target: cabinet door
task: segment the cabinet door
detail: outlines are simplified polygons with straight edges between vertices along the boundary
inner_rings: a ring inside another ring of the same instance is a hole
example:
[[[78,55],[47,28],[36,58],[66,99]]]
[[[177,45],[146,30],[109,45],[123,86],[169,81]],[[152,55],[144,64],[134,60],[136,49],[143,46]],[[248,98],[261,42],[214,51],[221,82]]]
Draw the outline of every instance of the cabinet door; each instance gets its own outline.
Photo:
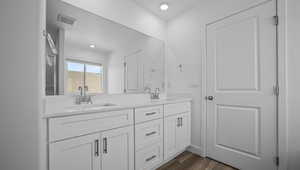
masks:
[[[178,117],[176,116],[169,116],[171,117],[166,117],[164,121],[164,159],[166,160],[170,158],[171,156],[175,155],[177,151],[176,144],[176,139],[177,139],[176,135],[176,131],[177,127],[179,124]]]
[[[190,145],[191,138],[190,121],[190,115],[186,113],[185,113],[177,116],[179,120],[179,124],[177,128],[176,129],[176,145],[177,151],[181,151],[183,150]]]
[[[184,113],[182,114],[178,114],[174,116],[170,116],[166,118],[165,117],[164,128],[164,159],[167,160],[171,158],[177,154],[178,152],[183,151],[186,147],[190,145],[191,136],[190,123],[190,117],[189,113]]]
[[[101,135],[101,146],[102,154],[102,166],[101,170],[133,170],[134,168],[134,152],[133,131],[133,127],[131,126],[132,127],[128,127],[116,129],[104,132]]]
[[[59,142],[50,144],[49,147],[49,164],[50,170],[100,170],[100,157],[99,144],[100,134],[94,135],[89,135]]]

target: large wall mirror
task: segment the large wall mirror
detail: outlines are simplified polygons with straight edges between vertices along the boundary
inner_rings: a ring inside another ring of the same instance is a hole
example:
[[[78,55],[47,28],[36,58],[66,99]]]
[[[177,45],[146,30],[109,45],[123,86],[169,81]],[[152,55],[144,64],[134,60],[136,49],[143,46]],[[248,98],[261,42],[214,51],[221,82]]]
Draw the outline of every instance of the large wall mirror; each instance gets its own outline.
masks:
[[[111,21],[59,0],[47,0],[47,24],[46,63],[45,67],[46,73],[46,95],[60,95],[77,94],[80,89],[85,89],[87,93],[94,94],[138,93],[143,91],[147,88],[164,90],[165,71],[164,66],[165,59],[164,54],[164,42],[119,24]]]

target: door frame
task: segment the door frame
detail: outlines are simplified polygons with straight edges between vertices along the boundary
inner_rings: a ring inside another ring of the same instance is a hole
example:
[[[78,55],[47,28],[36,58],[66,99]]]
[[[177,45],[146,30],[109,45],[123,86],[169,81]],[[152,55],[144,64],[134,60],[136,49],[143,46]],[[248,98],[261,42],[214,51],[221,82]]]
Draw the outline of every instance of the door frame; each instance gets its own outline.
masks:
[[[287,82],[286,78],[287,70],[286,61],[287,57],[286,48],[287,42],[286,37],[286,24],[287,0],[275,0],[277,5],[276,12],[279,18],[279,24],[277,27],[277,73],[276,71],[278,85],[280,89],[279,97],[278,95],[277,100],[277,111],[276,115],[277,119],[277,147],[277,151],[279,158],[279,163],[278,170],[286,170],[287,166],[287,161],[288,157],[287,148]],[[208,19],[204,26],[205,27],[203,32],[201,32],[201,37],[205,37],[202,41],[202,46],[203,52],[201,56],[202,76],[201,84],[202,84],[201,94],[202,118],[201,134],[202,150],[202,156],[207,157],[207,102],[204,97],[207,96],[207,80],[207,64],[206,66],[207,58],[207,29],[208,25],[240,13],[264,4],[269,2],[274,0],[262,0],[261,2],[252,5],[246,8],[236,11],[230,12],[232,13],[224,17],[220,17]]]

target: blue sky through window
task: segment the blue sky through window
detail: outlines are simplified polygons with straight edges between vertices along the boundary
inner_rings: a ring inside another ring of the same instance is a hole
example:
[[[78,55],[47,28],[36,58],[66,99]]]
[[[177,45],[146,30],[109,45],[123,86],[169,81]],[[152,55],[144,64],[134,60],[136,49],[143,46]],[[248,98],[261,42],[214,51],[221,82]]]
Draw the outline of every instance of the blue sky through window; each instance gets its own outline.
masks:
[[[84,72],[84,64],[72,62],[69,62],[67,63],[68,67],[68,71],[69,71]]]
[[[86,65],[86,72],[93,73],[99,73],[97,74],[103,73],[103,67],[102,66],[90,65]]]
[[[67,62],[68,71],[83,72],[84,72],[84,64],[80,63],[72,62]],[[86,64],[86,72],[92,73],[96,73],[101,74],[103,73],[103,68],[102,66],[92,65]]]

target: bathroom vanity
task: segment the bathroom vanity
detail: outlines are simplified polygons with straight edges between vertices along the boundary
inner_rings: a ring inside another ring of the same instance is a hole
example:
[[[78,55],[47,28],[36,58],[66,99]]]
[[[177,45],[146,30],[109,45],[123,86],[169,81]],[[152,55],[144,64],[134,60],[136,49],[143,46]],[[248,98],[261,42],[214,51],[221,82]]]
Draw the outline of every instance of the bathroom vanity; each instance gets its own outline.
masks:
[[[107,106],[90,107],[86,106],[83,109],[78,106],[72,109],[71,107],[59,113],[48,114],[44,117],[47,121],[47,146],[48,166],[49,170],[149,170],[157,168],[175,157],[186,149],[190,145],[191,133],[191,99],[183,98],[169,99],[156,101],[152,101],[142,104]]]

